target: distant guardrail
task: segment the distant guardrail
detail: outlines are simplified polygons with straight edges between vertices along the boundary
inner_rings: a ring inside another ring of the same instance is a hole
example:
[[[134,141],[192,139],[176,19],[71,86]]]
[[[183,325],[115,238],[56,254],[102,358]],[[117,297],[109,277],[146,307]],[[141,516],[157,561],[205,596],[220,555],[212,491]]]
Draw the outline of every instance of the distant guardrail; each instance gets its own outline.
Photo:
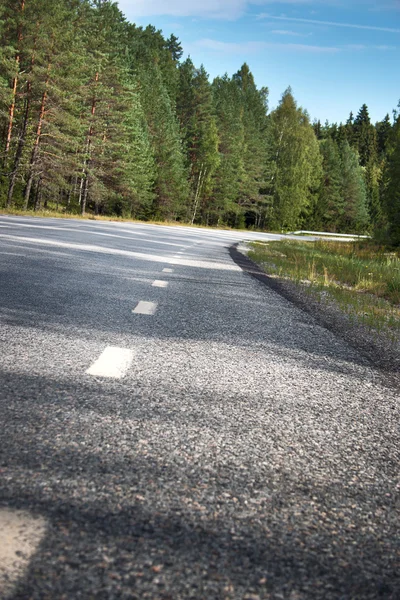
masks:
[[[292,235],[302,235],[300,234],[310,235],[325,236],[329,237],[353,239],[370,239],[371,236],[366,235],[350,234],[331,233],[327,232],[321,232],[304,230],[295,231],[290,233]]]

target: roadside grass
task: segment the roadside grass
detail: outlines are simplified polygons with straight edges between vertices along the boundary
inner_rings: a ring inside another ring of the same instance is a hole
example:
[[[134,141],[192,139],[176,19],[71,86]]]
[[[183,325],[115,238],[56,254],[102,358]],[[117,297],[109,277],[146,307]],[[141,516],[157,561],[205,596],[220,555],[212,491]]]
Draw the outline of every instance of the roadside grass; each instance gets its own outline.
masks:
[[[333,301],[356,322],[360,322],[373,331],[384,333],[387,338],[395,344],[400,341],[400,253],[378,245],[370,241],[344,242],[322,240],[317,242],[297,241],[273,241],[266,243],[253,243],[248,256],[268,273],[277,277],[294,281],[322,301]]]
[[[0,207],[0,214],[6,215],[53,218],[68,219],[91,220],[125,222],[141,222],[138,220],[125,218],[116,216],[112,216],[94,215],[90,213],[82,214],[70,212],[66,212],[54,209],[44,209],[35,211],[31,210],[25,210],[17,208],[8,208]]]

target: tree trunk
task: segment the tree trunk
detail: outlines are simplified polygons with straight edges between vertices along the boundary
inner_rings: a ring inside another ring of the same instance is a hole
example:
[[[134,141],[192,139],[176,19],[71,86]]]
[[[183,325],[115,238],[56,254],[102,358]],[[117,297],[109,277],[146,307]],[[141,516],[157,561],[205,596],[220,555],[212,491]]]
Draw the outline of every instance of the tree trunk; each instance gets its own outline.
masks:
[[[79,197],[79,204],[81,207],[81,214],[85,216],[87,198],[88,190],[88,168],[90,161],[90,154],[91,140],[93,133],[93,120],[95,115],[96,109],[96,95],[94,94],[92,99],[91,114],[91,120],[88,131],[86,140],[85,155],[82,174]],[[99,72],[96,72],[95,77],[95,84],[97,84],[99,80]]]
[[[191,223],[193,226],[196,215],[198,207],[199,198],[202,184],[202,178],[204,179],[206,171],[206,169],[203,170],[203,164],[202,164],[200,169],[195,195],[195,199],[192,218]]]
[[[11,205],[20,162],[23,154],[23,150],[25,145],[27,128],[29,117],[29,113],[31,101],[31,96],[32,84],[28,79],[26,91],[26,97],[24,115],[15,155],[13,169],[10,175],[8,192],[7,197],[7,207]],[[36,40],[31,60],[31,69],[33,68],[35,60]]]
[[[9,108],[9,117],[8,122],[6,139],[5,152],[4,164],[6,164],[8,155],[10,148],[12,136],[14,120],[15,113],[15,109],[17,93],[18,79],[20,63],[20,44],[22,37],[21,27],[19,25],[17,39],[18,37],[18,50],[15,58],[16,64],[16,73],[12,83],[12,97],[11,102]],[[21,14],[24,12],[25,4],[25,0],[21,0],[21,4],[20,8]]]
[[[41,205],[42,187],[42,178],[40,177],[37,182],[36,189],[35,200],[34,209],[35,213],[36,211],[40,210]]]
[[[84,181],[84,187],[82,201],[81,212],[82,216],[84,216],[86,211],[86,207],[88,192],[88,177],[86,177],[86,178]]]
[[[16,97],[17,91],[18,78],[17,74],[13,80],[12,89],[12,100],[9,109],[9,116],[7,132],[6,141],[4,162],[6,163],[10,147],[12,136],[14,118]],[[20,58],[17,54],[16,61],[16,68],[18,72],[19,66]]]
[[[27,209],[34,176],[34,170],[37,160],[42,129],[45,110],[48,92],[47,91],[47,87],[49,82],[49,78],[51,66],[49,62],[47,72],[47,76],[45,84],[45,89],[43,93],[39,116],[34,145],[32,152],[27,183],[25,192],[24,203],[24,208]]]
[[[30,102],[29,97],[27,99],[22,127],[19,138],[14,160],[13,169],[10,176],[8,192],[7,197],[7,206],[10,206],[12,202],[13,194],[16,181],[26,139],[26,135],[29,113]]]
[[[72,181],[71,184],[69,188],[68,189],[67,197],[66,202],[66,211],[69,212],[70,208],[71,201],[72,189]]]

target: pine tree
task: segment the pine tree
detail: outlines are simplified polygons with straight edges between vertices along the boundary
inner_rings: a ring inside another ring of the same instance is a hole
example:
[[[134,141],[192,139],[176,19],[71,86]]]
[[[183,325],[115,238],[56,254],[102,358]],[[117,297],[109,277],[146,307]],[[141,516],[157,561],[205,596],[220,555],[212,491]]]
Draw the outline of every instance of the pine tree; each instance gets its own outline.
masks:
[[[382,173],[382,166],[376,163],[371,159],[367,165],[366,165],[364,173],[367,193],[368,212],[370,217],[371,224],[374,228],[380,226],[382,223],[382,215],[383,217],[380,194]]]
[[[340,224],[343,212],[343,203],[341,185],[341,164],[339,150],[337,144],[332,139],[328,138],[320,143],[320,149],[322,157],[322,178],[314,218],[315,226],[325,228],[329,231],[336,231]]]
[[[37,200],[48,173],[54,182],[57,178],[57,165],[63,162],[64,157],[60,155],[57,162],[55,147],[65,146],[67,137],[63,125],[68,119],[65,114],[72,106],[76,96],[71,90],[76,86],[76,79],[71,83],[79,57],[77,35],[75,28],[78,7],[65,1],[50,6],[45,0],[33,0],[24,4],[23,17],[18,27],[20,33],[19,60],[21,72],[18,78],[18,93],[14,108],[14,120],[13,127],[8,126],[8,131],[12,134],[8,151],[9,179],[8,184],[7,201],[8,205],[13,201],[15,185],[20,181],[25,181],[24,204],[28,206],[32,189],[36,190],[33,204],[37,207]]]
[[[355,140],[354,121],[354,117],[353,112],[350,112],[349,118],[347,120],[345,126],[346,133],[345,136],[346,140],[349,142],[350,146],[354,146]],[[342,143],[345,140],[341,140]]]
[[[115,2],[107,0],[3,0],[0,10],[0,201],[33,208],[52,203],[71,211],[124,214],[142,218],[170,218],[214,224],[223,222],[235,226],[290,228],[311,222],[330,228],[365,229],[369,213],[374,224],[383,222],[381,197],[387,222],[396,223],[396,139],[389,116],[373,128],[365,104],[354,121],[352,113],[345,125],[315,122],[311,127],[307,113],[298,107],[289,89],[276,110],[267,116],[267,88],[258,89],[247,63],[232,77],[217,77],[211,86],[204,67],[196,68],[190,60],[180,63],[183,51],[179,39],[173,34],[167,39],[152,25],[144,28],[128,23]],[[337,143],[341,148],[342,172],[339,198]]]
[[[257,89],[253,76],[246,62],[233,77],[233,81],[239,86],[242,108],[242,119],[244,130],[244,154],[243,158],[244,172],[244,177],[240,187],[240,204],[248,219],[258,227],[264,217],[268,201],[262,192],[265,188],[265,180],[267,156],[267,104],[268,92],[267,88]]]
[[[191,60],[187,59],[179,68],[179,81],[177,101],[177,114],[181,124],[181,133],[187,157],[187,164],[190,180],[190,192],[192,204],[189,216],[192,224],[199,214],[206,212],[206,202],[210,193],[212,178],[219,164],[218,141],[217,125],[214,114],[212,92],[207,73],[202,65],[199,70],[195,68]]]
[[[341,228],[345,231],[355,231],[360,232],[365,230],[369,223],[369,217],[367,207],[367,195],[363,172],[359,162],[357,153],[352,149],[346,140],[340,148],[341,156],[341,169],[342,175],[341,188],[341,192],[343,200],[343,213],[341,221]]]
[[[273,156],[272,174],[270,184],[274,201],[274,225],[284,228],[293,229],[298,226],[302,213],[306,214],[314,200],[312,193],[317,189],[321,173],[321,159],[317,140],[307,114],[302,109],[298,107],[289,87],[283,95],[279,105],[272,115],[273,147],[274,145]]]
[[[361,165],[366,166],[370,160],[371,161],[375,162],[377,157],[377,140],[376,131],[374,127],[371,123],[367,106],[364,104],[361,108],[354,122],[353,128],[354,136],[354,143],[359,155]]]
[[[244,216],[240,204],[240,193],[242,183],[245,179],[245,167],[244,163],[245,147],[245,130],[243,122],[243,115],[241,95],[238,85],[226,75],[215,79],[212,85],[219,137],[220,164],[213,181],[213,210],[208,212],[214,212],[217,223],[220,218],[226,223],[234,227],[244,226]],[[212,213],[209,218],[213,219]]]
[[[152,147],[156,165],[156,175],[155,188],[156,198],[153,211],[155,217],[169,219],[188,217],[188,179],[185,165],[183,148],[179,133],[179,127],[171,100],[166,88],[163,84],[161,73],[156,63],[148,66],[140,72],[139,77],[141,88],[141,98],[147,119]]]
[[[388,149],[392,132],[392,126],[391,119],[388,113],[383,120],[383,121],[376,123],[377,139],[379,157],[382,159],[387,155]]]
[[[170,53],[174,62],[179,62],[183,54],[183,51],[182,46],[178,38],[173,34],[171,34],[169,38],[166,41],[165,46]]]
[[[390,242],[394,245],[400,246],[400,117],[397,114],[390,141],[387,164],[385,172],[385,179],[384,204],[387,217]]]
[[[313,127],[317,140],[319,140],[323,139],[323,130],[322,125],[320,120],[315,120],[313,123]]]

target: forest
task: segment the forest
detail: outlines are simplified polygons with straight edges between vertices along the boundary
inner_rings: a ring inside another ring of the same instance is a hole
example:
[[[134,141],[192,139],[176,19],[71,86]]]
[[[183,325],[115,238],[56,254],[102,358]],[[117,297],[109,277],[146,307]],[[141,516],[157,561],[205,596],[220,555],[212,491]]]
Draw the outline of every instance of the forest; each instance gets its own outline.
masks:
[[[177,36],[166,37],[151,25],[144,28],[128,22],[115,3],[105,0],[2,0],[0,15],[0,207],[38,211],[48,207],[74,214],[112,215],[143,220],[175,221],[212,226],[288,231],[301,228],[343,232],[373,233],[394,246],[400,245],[400,114],[396,109],[376,124],[371,122],[366,104],[343,124],[312,122],[306,110],[298,105],[290,88],[285,91],[277,108],[268,110],[268,88],[258,88],[248,65],[244,63],[233,76],[224,74],[211,81],[203,65],[195,66],[190,58],[183,60],[183,49]]]

